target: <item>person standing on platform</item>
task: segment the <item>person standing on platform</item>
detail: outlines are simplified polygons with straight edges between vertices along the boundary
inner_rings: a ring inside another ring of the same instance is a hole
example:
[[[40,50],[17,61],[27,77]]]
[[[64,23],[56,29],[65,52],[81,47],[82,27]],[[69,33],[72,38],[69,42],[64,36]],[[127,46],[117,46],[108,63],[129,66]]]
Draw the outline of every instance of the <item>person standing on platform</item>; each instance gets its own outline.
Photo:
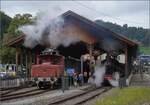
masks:
[[[79,86],[83,85],[82,84],[83,76],[84,75],[80,73],[78,77],[79,77]]]
[[[76,73],[75,72],[73,76],[74,86],[77,87],[78,83],[77,85],[78,78]]]

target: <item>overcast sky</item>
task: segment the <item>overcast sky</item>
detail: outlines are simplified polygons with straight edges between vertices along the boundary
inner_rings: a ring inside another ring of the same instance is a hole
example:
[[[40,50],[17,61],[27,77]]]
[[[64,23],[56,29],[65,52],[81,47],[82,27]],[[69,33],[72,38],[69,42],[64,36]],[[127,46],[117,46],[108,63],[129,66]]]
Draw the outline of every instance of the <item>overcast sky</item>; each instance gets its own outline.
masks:
[[[116,23],[121,25],[126,24],[127,24],[130,26],[142,27],[146,28],[150,28],[150,20],[149,22],[150,16],[149,17],[150,13],[150,1],[106,1],[19,1],[15,0],[17,1],[1,1],[1,10],[5,12],[8,15],[12,17],[16,14],[20,13],[21,14],[25,13],[29,13],[35,16],[38,12],[43,11],[47,11],[52,13],[53,14],[62,13],[68,10],[71,10],[94,21],[94,20],[98,19],[102,19],[102,20],[111,22]]]

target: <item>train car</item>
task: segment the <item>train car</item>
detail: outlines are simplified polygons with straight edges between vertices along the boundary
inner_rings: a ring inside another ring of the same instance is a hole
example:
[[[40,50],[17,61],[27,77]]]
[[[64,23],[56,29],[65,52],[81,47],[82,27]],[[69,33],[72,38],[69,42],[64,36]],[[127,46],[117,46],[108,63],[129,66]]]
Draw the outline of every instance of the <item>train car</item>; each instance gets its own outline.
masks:
[[[36,81],[37,86],[41,89],[41,88],[45,88],[49,87],[54,88],[59,86],[61,81],[61,75],[63,74],[64,68],[64,57],[61,55],[54,53],[56,54],[52,53],[44,53],[37,56],[37,64],[33,64],[31,70],[31,76],[34,81]]]

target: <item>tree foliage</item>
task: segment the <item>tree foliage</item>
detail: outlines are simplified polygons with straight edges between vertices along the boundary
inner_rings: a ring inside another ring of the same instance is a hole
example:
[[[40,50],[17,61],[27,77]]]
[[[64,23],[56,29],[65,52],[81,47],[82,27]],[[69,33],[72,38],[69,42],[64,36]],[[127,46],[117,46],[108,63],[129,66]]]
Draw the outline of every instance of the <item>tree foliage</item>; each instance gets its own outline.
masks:
[[[2,41],[4,33],[6,33],[10,23],[12,19],[4,13],[5,12],[0,11],[0,38]]]
[[[9,25],[9,27],[5,27],[5,25],[3,26],[2,24],[2,29],[3,27],[5,31],[2,32],[2,33],[4,36],[3,40],[5,41],[3,42],[8,41],[9,41],[9,39],[17,36],[21,34],[22,33],[18,31],[18,27],[26,24],[31,24],[32,22],[32,15],[30,14],[26,14],[20,15],[22,14],[18,14],[16,15],[15,15],[13,19],[11,21]],[[1,54],[0,59],[1,63],[15,63],[15,49],[13,48],[9,48],[11,47],[4,46],[4,42],[3,45],[0,50],[0,56]],[[6,15],[3,20],[6,20],[8,19],[4,19],[8,17]],[[9,23],[7,21],[3,24]]]
[[[150,29],[146,34],[143,40],[143,42],[146,47],[150,47]]]
[[[8,63],[15,63],[15,49],[14,48],[10,48],[10,47],[3,46],[0,50],[0,56],[1,54],[0,58],[1,62],[5,64]]]
[[[16,14],[14,18],[12,20],[8,28],[8,34],[13,37],[20,35],[21,32],[18,31],[19,26],[21,26],[27,24],[31,24],[32,22],[32,15],[30,14],[26,14],[20,15],[22,14]]]

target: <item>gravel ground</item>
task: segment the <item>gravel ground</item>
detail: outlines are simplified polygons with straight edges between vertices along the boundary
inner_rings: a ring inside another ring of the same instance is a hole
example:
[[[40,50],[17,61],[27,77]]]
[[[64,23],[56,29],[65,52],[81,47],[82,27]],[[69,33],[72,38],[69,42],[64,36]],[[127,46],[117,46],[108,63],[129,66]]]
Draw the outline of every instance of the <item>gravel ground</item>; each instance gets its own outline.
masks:
[[[88,87],[88,85],[86,86],[79,87],[77,88],[73,88],[73,87],[69,90],[68,90],[63,93],[62,90],[53,90],[36,96],[25,97],[25,98],[11,100],[6,102],[2,102],[1,105],[48,105],[48,104],[51,100],[49,99],[56,98],[57,100],[57,97],[62,96],[62,97],[75,93],[83,91],[81,90]]]
[[[91,100],[90,100],[83,104],[81,105],[95,105],[96,101],[104,98],[107,96],[111,95],[112,93],[112,89],[98,96]]]

